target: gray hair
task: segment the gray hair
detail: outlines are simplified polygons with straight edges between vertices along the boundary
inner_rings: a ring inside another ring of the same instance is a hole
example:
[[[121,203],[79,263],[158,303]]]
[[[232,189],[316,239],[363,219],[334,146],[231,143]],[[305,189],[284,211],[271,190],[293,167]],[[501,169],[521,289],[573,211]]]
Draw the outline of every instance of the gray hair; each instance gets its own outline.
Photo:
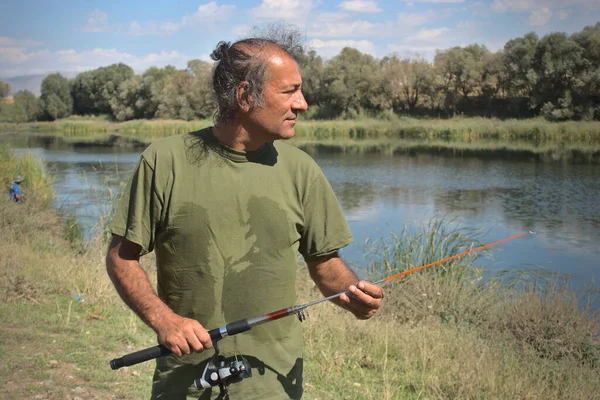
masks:
[[[217,62],[213,70],[213,87],[216,97],[218,108],[215,114],[216,123],[227,121],[233,118],[238,109],[238,105],[236,97],[236,90],[239,84],[244,81],[248,83],[247,96],[253,98],[253,104],[259,107],[264,106],[264,89],[266,78],[268,56],[274,51],[286,55],[295,60],[304,53],[297,31],[293,31],[286,28],[271,29],[260,37],[254,37],[240,40],[232,44],[224,41],[219,42],[216,48],[212,53],[211,58]]]

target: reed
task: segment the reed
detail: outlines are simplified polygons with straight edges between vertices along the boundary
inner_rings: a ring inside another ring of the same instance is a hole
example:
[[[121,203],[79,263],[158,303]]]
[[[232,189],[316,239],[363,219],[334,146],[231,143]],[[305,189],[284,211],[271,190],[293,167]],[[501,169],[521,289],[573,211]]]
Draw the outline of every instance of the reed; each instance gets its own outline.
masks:
[[[379,119],[371,118],[348,120],[300,120],[296,127],[297,140],[304,141],[384,140],[437,140],[449,142],[466,142],[483,139],[507,143],[515,140],[538,143],[577,143],[600,144],[600,121],[582,121],[550,122],[540,118],[523,120],[504,120],[479,118],[427,119],[397,117],[392,119]],[[52,122],[38,122],[18,124],[0,124],[0,131],[19,131],[54,132],[60,136],[87,136],[100,133],[116,133],[149,139],[194,131],[212,125],[212,120],[189,121],[175,120],[135,120],[119,123],[111,122],[102,118],[72,117]]]
[[[24,179],[21,188],[26,202],[38,203],[44,206],[48,206],[52,202],[54,195],[52,187],[52,179],[47,170],[45,165],[32,155],[28,154],[21,157],[16,157],[8,145],[0,143],[0,183],[8,199],[8,190],[16,175],[21,175]]]

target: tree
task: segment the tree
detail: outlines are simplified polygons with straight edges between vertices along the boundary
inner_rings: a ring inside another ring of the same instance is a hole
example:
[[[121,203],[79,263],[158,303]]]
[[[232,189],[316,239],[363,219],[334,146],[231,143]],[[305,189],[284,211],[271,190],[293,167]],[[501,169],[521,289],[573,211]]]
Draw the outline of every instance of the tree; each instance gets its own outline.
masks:
[[[513,96],[532,97],[533,91],[537,81],[537,75],[533,67],[533,63],[536,52],[537,44],[539,40],[537,35],[532,31],[521,38],[514,39],[507,42],[504,47],[504,68],[506,76],[505,87],[509,95]]]
[[[111,112],[114,118],[118,121],[124,121],[139,118],[143,118],[143,112],[142,110],[144,102],[141,98],[141,88],[142,78],[139,76],[134,76],[120,83],[117,91],[110,101]]]
[[[27,121],[27,116],[24,109],[20,105],[13,103],[5,103],[0,105],[0,121],[5,122],[21,123]]]
[[[23,109],[26,117],[26,121],[34,121],[38,113],[38,100],[35,95],[35,94],[30,91],[26,90],[22,90],[15,93],[14,98],[14,103]]]
[[[41,87],[41,93],[39,106],[39,110],[42,117],[52,120],[69,116],[72,112],[73,103],[68,80],[58,73],[48,75],[42,82]]]
[[[417,56],[412,58],[408,57],[401,60],[395,55],[393,57],[382,60],[382,64],[384,85],[387,89],[392,97],[393,103],[402,104],[410,111],[414,110],[417,106],[422,97],[431,87],[433,79],[432,72],[432,65],[421,56]]]
[[[174,117],[169,115],[169,108],[167,105],[167,101],[165,88],[166,88],[178,71],[175,67],[168,65],[162,68],[152,67],[143,73],[140,88],[139,100],[138,100],[142,117],[150,119],[155,118],[165,118]]]
[[[119,85],[123,82],[131,78],[135,75],[133,69],[127,65],[122,63],[118,63],[105,67],[101,67],[94,70],[81,73],[71,82],[71,91],[74,103],[74,112],[78,114],[108,114],[114,116],[111,103],[119,91]]]
[[[444,103],[444,107],[455,113],[457,109],[460,97],[468,95],[465,85],[466,79],[466,61],[464,55],[463,49],[459,47],[456,47],[441,51],[437,50],[434,60],[434,68],[437,76],[439,89],[445,94]]]
[[[346,47],[342,49],[339,55],[330,60],[325,68],[324,93],[326,101],[340,113],[344,113],[351,111],[358,113],[364,110],[375,109],[374,99],[378,93],[380,75],[379,70],[379,65],[371,55],[364,54],[353,48]]]
[[[600,21],[594,26],[585,27],[581,32],[573,34],[571,37],[583,50],[583,56],[587,62],[587,67],[580,76],[581,82],[577,94],[582,104],[582,117],[588,119],[594,118],[594,112],[596,118],[600,120]]]
[[[212,81],[211,64],[207,62],[199,60],[190,60],[187,65],[187,72],[193,77],[191,86],[187,92],[187,101],[193,112],[196,118],[207,118],[211,116],[216,109],[216,101],[212,87]],[[185,87],[181,89],[185,92]]]
[[[302,92],[309,106],[319,106],[323,101],[323,95],[324,77],[325,69],[323,59],[313,50],[311,50],[299,59],[299,66],[302,78]]]
[[[533,68],[537,76],[537,80],[532,101],[534,105],[543,109],[543,113],[555,119],[567,119],[583,112],[578,106],[581,99],[580,93],[585,83],[580,77],[588,68],[589,63],[583,56],[583,49],[573,40],[563,33],[552,33],[545,36],[538,42],[533,63]]]
[[[7,82],[0,81],[0,100],[4,99],[4,98],[9,96],[11,92],[11,88],[10,84],[6,83]]]

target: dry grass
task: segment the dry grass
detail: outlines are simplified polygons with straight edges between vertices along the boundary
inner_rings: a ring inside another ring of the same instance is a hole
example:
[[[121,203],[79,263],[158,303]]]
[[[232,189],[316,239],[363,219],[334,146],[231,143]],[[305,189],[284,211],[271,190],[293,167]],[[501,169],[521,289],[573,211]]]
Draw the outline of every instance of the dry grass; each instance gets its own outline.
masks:
[[[498,332],[510,335],[524,351],[533,351],[541,357],[556,360],[567,359],[592,368],[600,368],[600,344],[599,339],[600,315],[598,311],[591,308],[589,299],[582,301],[581,295],[569,289],[568,281],[555,279],[548,283],[539,285],[533,284],[506,301],[497,309],[497,313],[491,324],[490,328]]]
[[[498,332],[489,331],[485,326],[445,322],[428,307],[431,303],[428,298],[412,291],[396,293],[396,289],[401,290],[413,284],[407,283],[387,292],[385,306],[375,318],[367,322],[356,321],[347,313],[328,304],[312,311],[305,325],[307,398],[316,399],[339,398],[366,399],[450,399],[590,399],[600,392],[599,370],[597,366],[583,365],[575,358],[566,356],[559,360],[546,359],[538,352],[524,350],[518,338]],[[411,304],[416,317],[403,322],[389,316],[396,314],[409,314],[407,310],[397,310],[407,301],[397,302],[393,299],[413,297]],[[581,315],[577,310],[569,309],[570,317]],[[525,308],[520,318],[527,318]],[[319,297],[315,290],[312,296]]]
[[[313,307],[305,324],[305,399],[593,399],[600,391],[598,357],[599,351],[599,319],[583,307],[569,288],[561,285],[537,286],[527,291],[518,293],[501,285],[501,281],[477,282],[480,272],[468,260],[424,273],[417,273],[386,288],[385,307],[370,321],[357,321],[348,313],[328,303]],[[104,264],[105,240],[100,238],[74,251],[72,243],[65,239],[63,218],[41,203],[31,202],[18,204],[0,201],[0,353],[4,362],[0,365],[0,382],[5,398],[110,398],[137,399],[148,398],[153,362],[117,371],[108,369],[109,359],[155,344],[155,336],[118,298],[105,272]],[[414,264],[474,245],[475,236],[441,223],[435,223],[420,230],[403,232],[387,243],[383,258],[373,257],[373,271],[384,273],[402,268],[401,259]],[[298,277],[299,303],[322,297],[302,268]],[[144,268],[154,276],[153,260],[145,257]],[[72,291],[84,297],[84,303],[72,299]]]

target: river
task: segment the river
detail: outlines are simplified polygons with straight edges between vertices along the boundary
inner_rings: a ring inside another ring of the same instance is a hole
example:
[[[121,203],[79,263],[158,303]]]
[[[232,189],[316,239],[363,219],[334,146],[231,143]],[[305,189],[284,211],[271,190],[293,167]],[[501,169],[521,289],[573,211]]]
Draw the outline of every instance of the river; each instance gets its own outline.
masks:
[[[342,256],[359,270],[365,265],[364,241],[388,237],[391,232],[399,232],[403,226],[414,227],[427,223],[431,218],[440,217],[453,220],[461,226],[480,229],[482,242],[491,242],[525,231],[536,231],[537,235],[508,242],[492,249],[493,258],[478,261],[486,270],[532,269],[569,274],[574,287],[580,288],[600,279],[600,165],[579,165],[528,161],[424,155],[359,155],[311,153],[326,175],[341,203],[356,241],[342,251]],[[43,147],[32,145],[21,147],[16,143],[18,154],[32,152],[47,163],[54,179],[55,207],[78,216],[86,234],[90,235],[99,218],[107,213],[112,205],[110,197],[115,195],[139,159],[140,151],[105,148],[75,149],[61,146]]]

